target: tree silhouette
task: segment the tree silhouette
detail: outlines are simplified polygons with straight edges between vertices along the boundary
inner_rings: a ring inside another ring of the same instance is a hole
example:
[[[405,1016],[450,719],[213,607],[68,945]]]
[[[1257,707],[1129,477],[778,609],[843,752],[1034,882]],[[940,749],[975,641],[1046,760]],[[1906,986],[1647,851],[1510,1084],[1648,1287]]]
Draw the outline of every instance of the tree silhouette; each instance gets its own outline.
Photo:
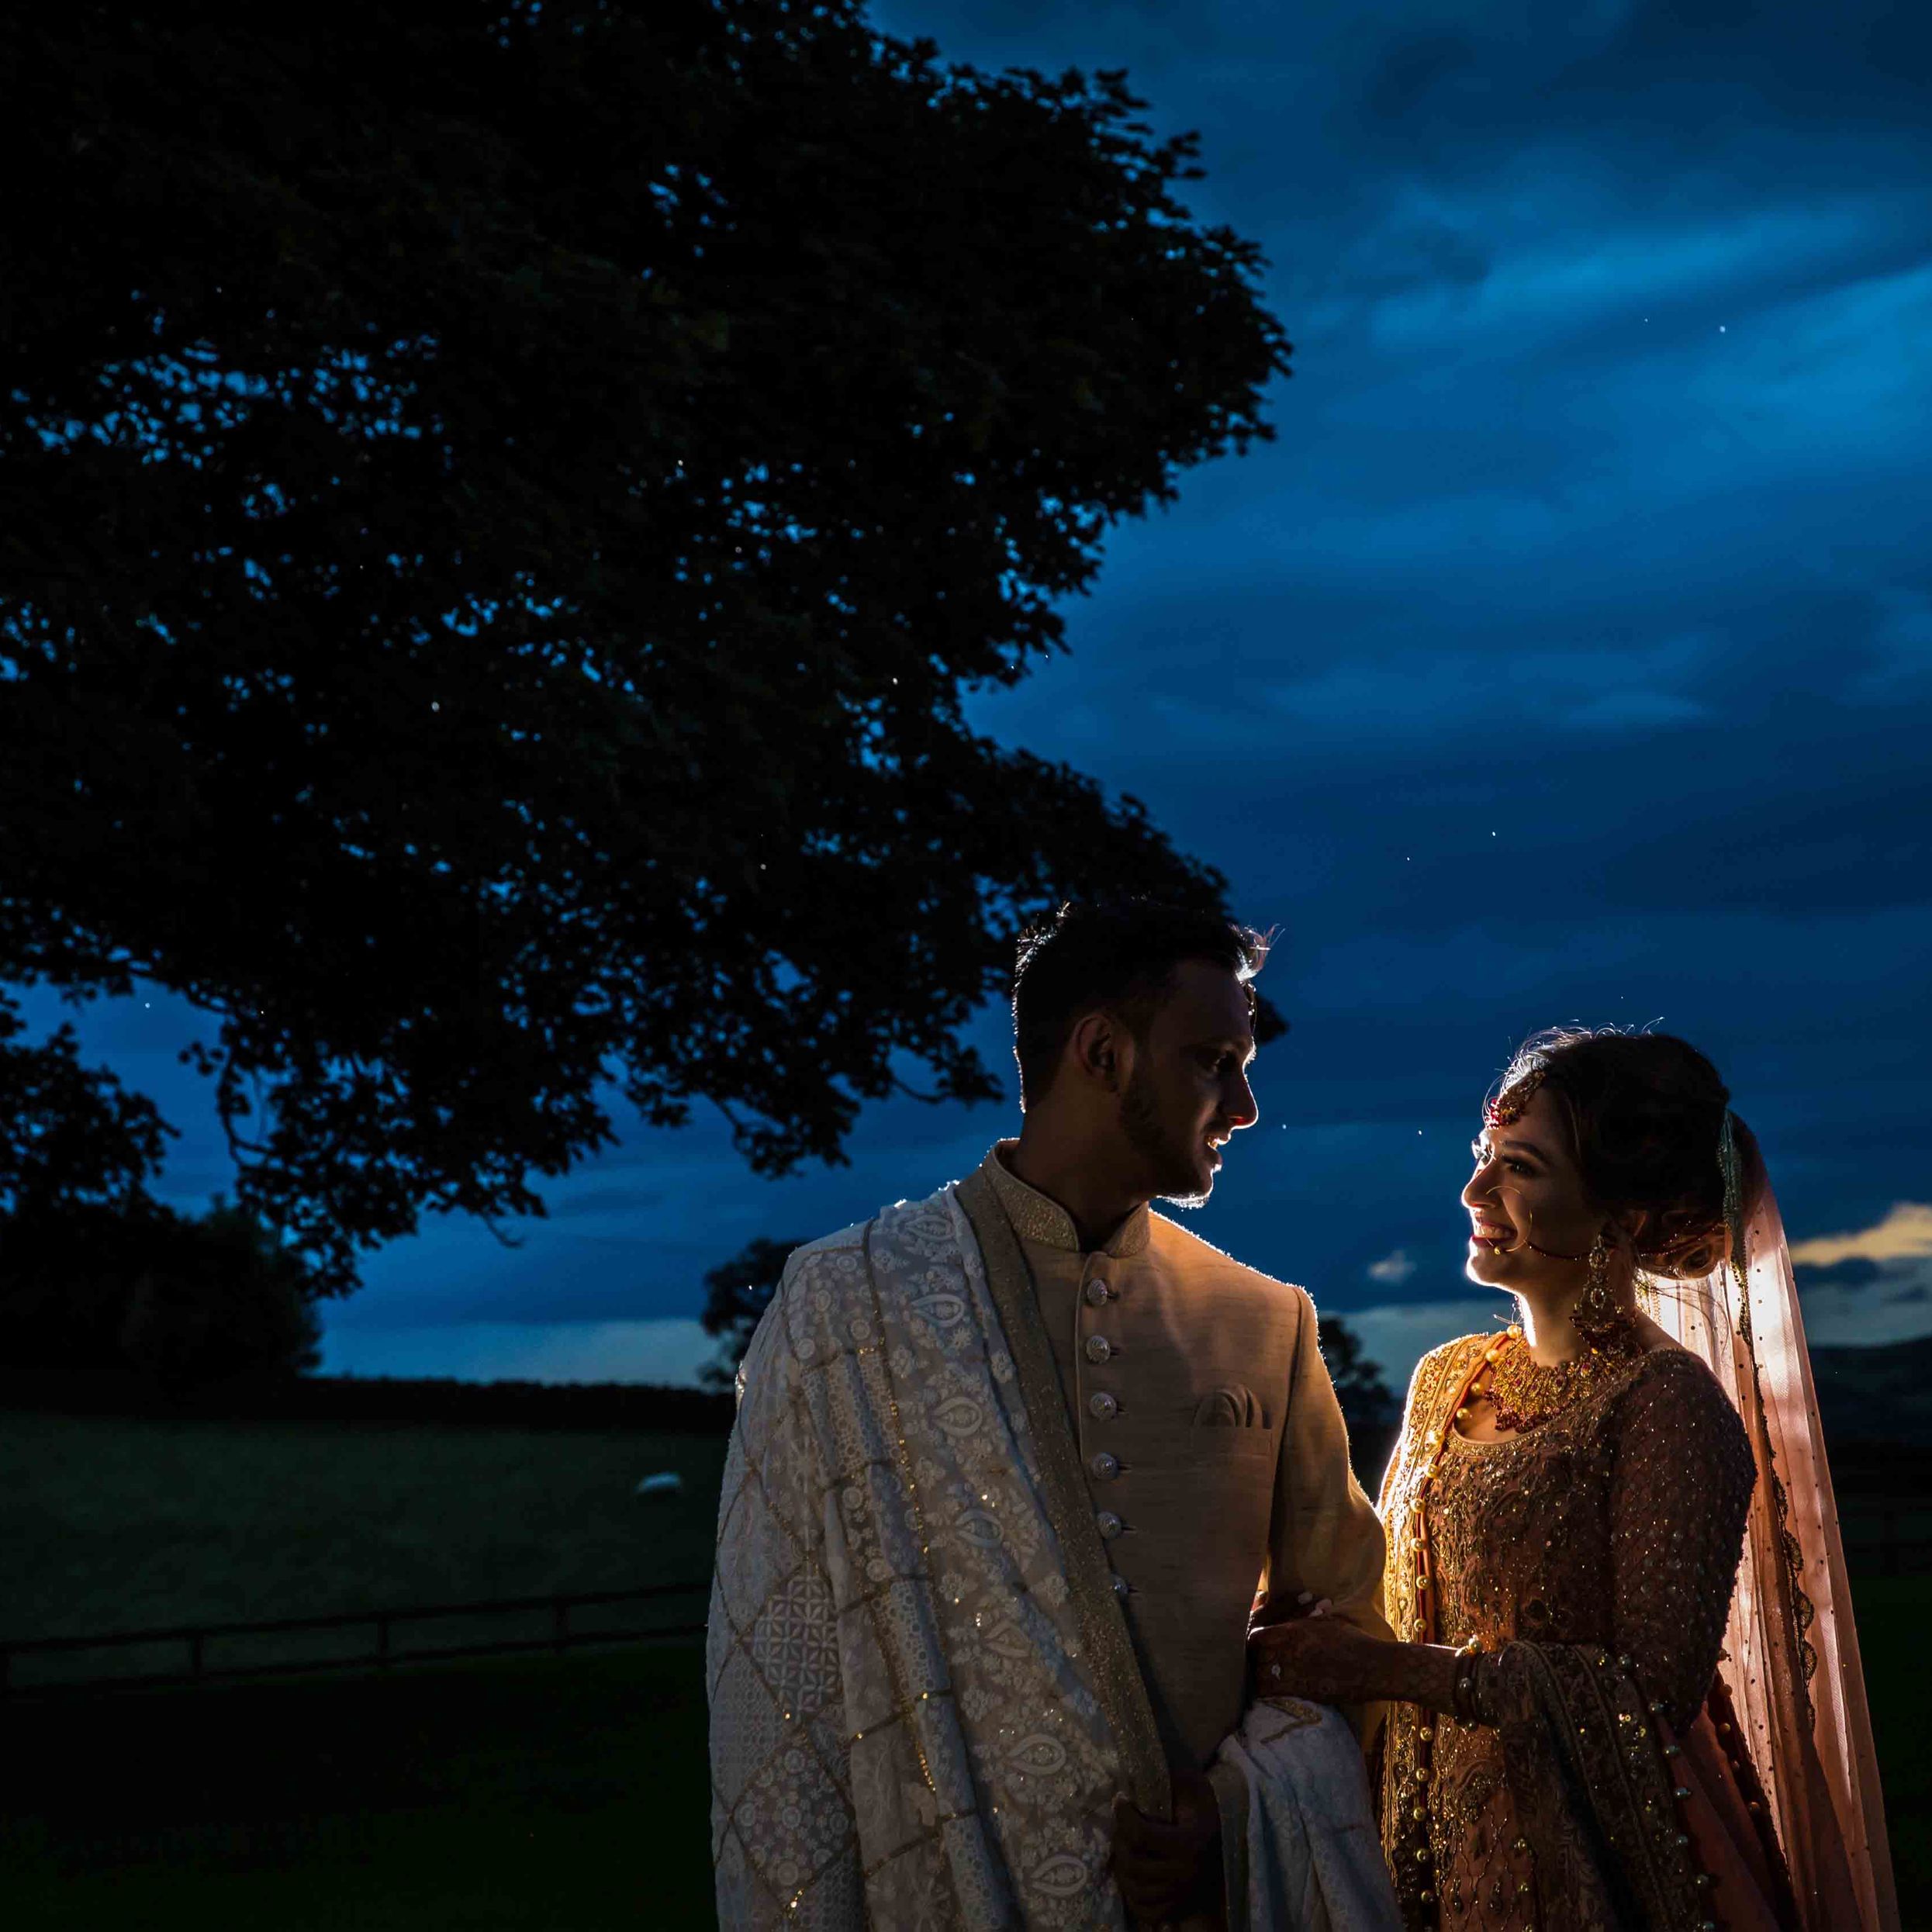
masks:
[[[611,1139],[610,1083],[655,1125],[715,1102],[758,1171],[836,1157],[860,1104],[907,1084],[965,1101],[998,1091],[960,1027],[1004,975],[1016,925],[1064,893],[1129,890],[1218,906],[1224,881],[1172,848],[1137,803],[969,730],[962,693],[1015,680],[1062,643],[1056,604],[1092,578],[1107,526],[1170,496],[1180,468],[1268,434],[1258,409],[1287,346],[1256,295],[1256,251],[1178,202],[1193,145],[1153,137],[1120,75],[980,74],[872,33],[852,0],[663,0],[423,9],[347,3],[325,9],[19,8],[0,20],[16,199],[0,250],[0,980],[49,983],[82,1000],[158,983],[209,1016],[186,1057],[212,1080],[246,1207],[286,1233],[332,1291],[354,1285],[358,1253],[440,1209],[495,1217],[541,1212],[535,1185]],[[95,1161],[140,1184],[159,1129],[137,1100],[106,1120],[95,1087]]]
[[[1322,1356],[1345,1416],[1350,1425],[1372,1429],[1395,1422],[1400,1414],[1399,1404],[1375,1363],[1364,1356],[1360,1339],[1341,1316],[1323,1315],[1318,1318],[1318,1338]]]
[[[133,1384],[166,1394],[292,1377],[317,1367],[320,1329],[313,1306],[314,1285],[302,1262],[251,1215],[218,1198],[202,1216],[186,1216],[157,1205],[128,1208],[88,1201],[22,1209],[0,1222],[0,1363],[8,1371]]]
[[[703,1277],[707,1298],[700,1319],[705,1332],[724,1338],[715,1360],[700,1370],[700,1381],[714,1388],[731,1389],[755,1329],[776,1293],[788,1256],[804,1239],[786,1242],[760,1237]]]

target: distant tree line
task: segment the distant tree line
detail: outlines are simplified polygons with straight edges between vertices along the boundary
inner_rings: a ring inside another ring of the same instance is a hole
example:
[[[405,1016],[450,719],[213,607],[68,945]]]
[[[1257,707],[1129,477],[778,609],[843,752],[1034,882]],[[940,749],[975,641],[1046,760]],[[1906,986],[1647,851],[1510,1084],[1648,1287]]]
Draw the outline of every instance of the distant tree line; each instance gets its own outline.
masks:
[[[0,1367],[0,1406],[88,1414],[164,1414],[210,1419],[346,1423],[389,1422],[555,1431],[683,1432],[721,1435],[730,1428],[734,1405],[730,1395],[689,1387],[612,1383],[541,1384],[510,1380],[475,1384],[452,1379],[315,1375],[296,1379],[255,1378],[164,1393],[150,1382],[126,1376],[28,1372]]]

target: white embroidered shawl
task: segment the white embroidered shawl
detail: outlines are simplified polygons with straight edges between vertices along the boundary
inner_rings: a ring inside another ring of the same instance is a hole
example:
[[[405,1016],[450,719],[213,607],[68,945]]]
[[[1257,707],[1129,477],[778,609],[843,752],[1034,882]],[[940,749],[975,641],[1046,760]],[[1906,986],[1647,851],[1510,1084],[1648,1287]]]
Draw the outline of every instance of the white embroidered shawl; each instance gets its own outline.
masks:
[[[749,1348],[724,1481],[707,1647],[715,1858],[721,1926],[859,1928],[1121,1927],[1125,1921],[1108,1867],[1112,1798],[1124,1792],[1156,1816],[1167,1809],[1166,1770],[1124,1619],[1115,1600],[1019,1248],[983,1179],[973,1179],[797,1251]],[[1256,1816],[1297,1803],[1284,1784]]]

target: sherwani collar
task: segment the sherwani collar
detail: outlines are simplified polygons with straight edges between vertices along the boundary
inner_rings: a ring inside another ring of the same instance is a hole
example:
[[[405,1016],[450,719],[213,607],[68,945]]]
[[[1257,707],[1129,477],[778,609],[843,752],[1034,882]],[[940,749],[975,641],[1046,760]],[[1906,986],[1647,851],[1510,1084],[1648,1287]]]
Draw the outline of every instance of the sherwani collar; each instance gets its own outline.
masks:
[[[993,1187],[1014,1231],[1025,1240],[1075,1253],[1083,1252],[1075,1222],[1062,1205],[1019,1179],[1006,1164],[1018,1142],[1011,1138],[995,1142],[980,1167]],[[1115,1259],[1127,1259],[1144,1253],[1149,1243],[1152,1216],[1149,1204],[1142,1203],[1122,1222],[1099,1252]]]

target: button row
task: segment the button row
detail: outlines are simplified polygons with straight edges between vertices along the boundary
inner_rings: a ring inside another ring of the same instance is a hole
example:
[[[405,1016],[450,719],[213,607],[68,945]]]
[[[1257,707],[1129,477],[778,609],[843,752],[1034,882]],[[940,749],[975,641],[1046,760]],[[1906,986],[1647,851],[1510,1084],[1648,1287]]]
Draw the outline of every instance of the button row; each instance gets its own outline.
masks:
[[[1121,1466],[1116,1456],[1102,1450],[1090,1458],[1087,1467],[1094,1480],[1108,1482],[1118,1477]],[[1111,1393],[1099,1391],[1088,1397],[1088,1413],[1099,1422],[1111,1421],[1118,1412],[1118,1399]],[[1087,1336],[1083,1346],[1086,1360],[1094,1364],[1105,1363],[1115,1353],[1115,1346],[1104,1336]],[[1110,1543],[1122,1533],[1126,1526],[1117,1512],[1103,1510],[1097,1513],[1096,1523],[1100,1536]],[[1104,1280],[1094,1279],[1086,1284],[1083,1296],[1089,1306],[1103,1308],[1115,1296]],[[1115,1571],[1109,1578],[1115,1598],[1124,1602],[1132,1593],[1127,1578]]]

